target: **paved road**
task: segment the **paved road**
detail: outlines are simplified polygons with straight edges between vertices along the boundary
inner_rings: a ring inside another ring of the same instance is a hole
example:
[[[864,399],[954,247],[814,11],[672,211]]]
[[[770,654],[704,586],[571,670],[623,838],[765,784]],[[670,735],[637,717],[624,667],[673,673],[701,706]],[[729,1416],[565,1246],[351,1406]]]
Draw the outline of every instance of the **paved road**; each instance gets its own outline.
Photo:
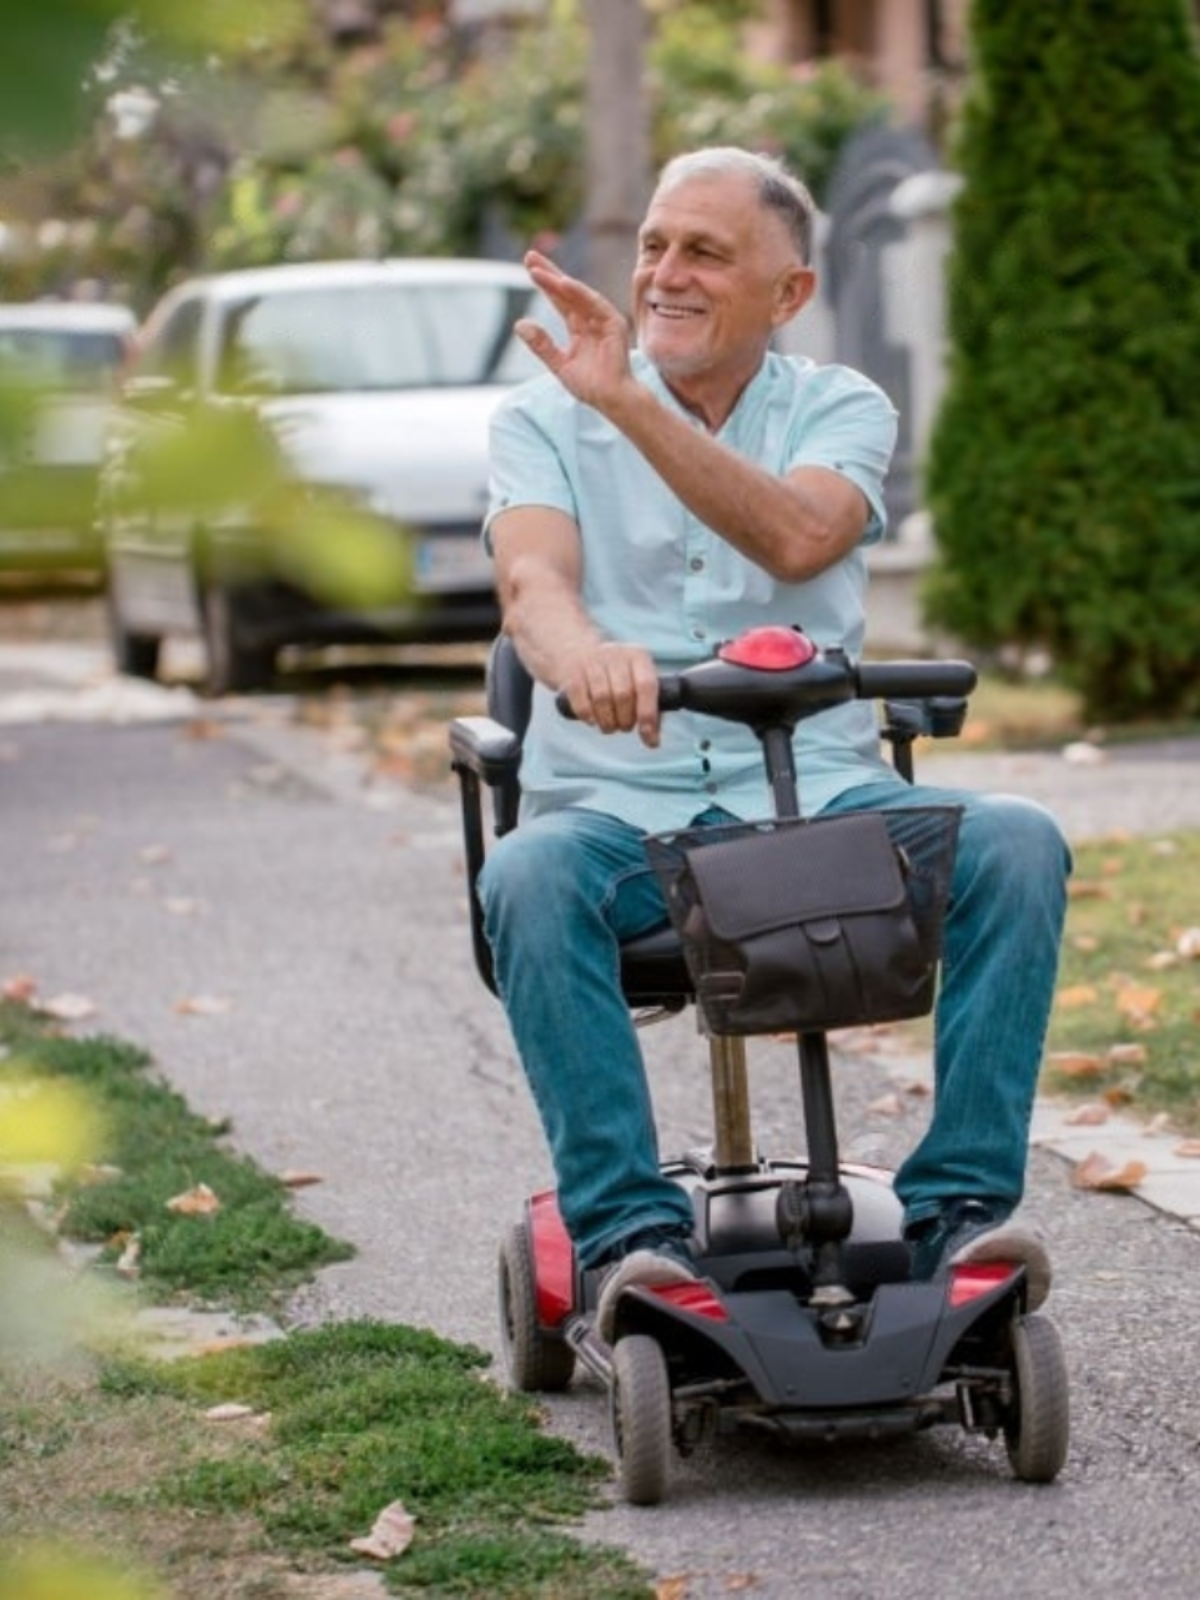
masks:
[[[364,1314],[410,1322],[495,1350],[494,1241],[546,1172],[538,1133],[499,1012],[470,971],[453,795],[365,785],[360,768],[273,701],[197,714],[188,696],[131,695],[88,656],[0,650],[0,978],[30,972],[44,998],[74,992],[99,1008],[85,1024],[143,1042],[198,1111],[232,1118],[236,1142],[267,1168],[314,1170],[325,1181],[298,1196],[302,1210],[359,1249],[297,1301],[298,1319]],[[1014,1485],[999,1449],[946,1431],[901,1445],[792,1452],[747,1441],[683,1465],[670,1502],[652,1512],[616,1505],[588,1520],[586,1535],[625,1545],[657,1575],[687,1574],[687,1600],[747,1592],[767,1600],[996,1600],[1039,1591],[1074,1600],[1106,1595],[1191,1600],[1195,1593],[1194,1487],[1200,1467],[1200,1386],[1195,1382],[1200,1296],[1200,1235],[1133,1198],[1080,1194],[1061,1159],[1040,1149],[1032,1159],[1029,1208],[1051,1231],[1058,1279],[1049,1306],[1064,1336],[1073,1373],[1074,1443],[1067,1469],[1052,1489]],[[1050,798],[1073,834],[1200,823],[1196,745],[1111,755],[1105,763],[939,757],[939,775],[1018,788]],[[892,1160],[916,1138],[928,1100],[908,1090],[909,1065],[884,1053],[843,1059],[836,1080],[846,1153]],[[647,1037],[665,1147],[695,1142],[707,1134],[705,1074],[690,1024],[678,1020]],[[759,1139],[778,1152],[800,1143],[792,1054],[768,1044],[754,1061]],[[550,1424],[588,1448],[605,1449],[604,1397],[585,1382],[547,1406]],[[177,1008],[196,998],[223,1002],[196,1015]],[[898,1115],[877,1109],[894,1093]]]

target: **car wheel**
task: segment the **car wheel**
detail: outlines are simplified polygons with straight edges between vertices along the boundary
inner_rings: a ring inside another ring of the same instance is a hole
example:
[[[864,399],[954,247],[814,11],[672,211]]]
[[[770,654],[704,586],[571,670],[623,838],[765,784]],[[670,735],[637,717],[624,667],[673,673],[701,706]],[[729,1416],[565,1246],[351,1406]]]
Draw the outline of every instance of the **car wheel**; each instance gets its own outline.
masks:
[[[160,636],[135,632],[129,629],[122,616],[118,597],[110,581],[106,589],[106,610],[110,645],[117,673],[152,680],[157,677],[160,660],[162,641]]]
[[[269,684],[274,674],[275,648],[246,640],[241,617],[238,591],[234,587],[211,581],[203,591],[203,620],[207,657],[206,692],[212,696],[253,691]]]

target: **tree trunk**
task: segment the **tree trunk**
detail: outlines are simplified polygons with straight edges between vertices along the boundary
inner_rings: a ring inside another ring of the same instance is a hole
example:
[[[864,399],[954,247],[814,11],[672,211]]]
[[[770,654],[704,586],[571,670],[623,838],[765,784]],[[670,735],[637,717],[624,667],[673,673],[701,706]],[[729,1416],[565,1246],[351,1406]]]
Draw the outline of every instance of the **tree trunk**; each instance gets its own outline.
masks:
[[[589,33],[586,121],[587,137],[585,229],[586,235],[586,275],[589,282],[623,310],[628,311],[630,274],[634,260],[636,235],[650,190],[650,152],[649,119],[644,83],[644,47],[646,23],[641,0],[584,0]]]

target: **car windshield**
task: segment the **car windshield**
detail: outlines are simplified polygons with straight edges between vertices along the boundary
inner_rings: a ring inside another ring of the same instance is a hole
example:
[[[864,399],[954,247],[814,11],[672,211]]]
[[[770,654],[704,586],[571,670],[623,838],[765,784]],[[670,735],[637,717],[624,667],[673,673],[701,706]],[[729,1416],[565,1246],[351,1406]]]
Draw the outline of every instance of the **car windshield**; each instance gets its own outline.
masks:
[[[119,334],[96,330],[4,326],[0,323],[0,379],[49,388],[79,392],[101,392],[111,388],[126,351]]]
[[[539,365],[512,332],[513,321],[529,312],[534,291],[527,287],[463,282],[448,284],[392,284],[293,289],[252,296],[229,306],[221,333],[217,387],[223,392],[250,395],[345,392],[513,383],[532,375]]]

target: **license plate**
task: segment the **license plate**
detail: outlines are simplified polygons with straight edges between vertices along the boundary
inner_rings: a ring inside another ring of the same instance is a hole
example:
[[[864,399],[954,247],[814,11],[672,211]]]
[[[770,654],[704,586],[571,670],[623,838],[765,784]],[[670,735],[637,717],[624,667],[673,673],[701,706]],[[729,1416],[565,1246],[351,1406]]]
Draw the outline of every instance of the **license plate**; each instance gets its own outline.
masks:
[[[479,532],[462,534],[432,534],[421,536],[416,549],[416,586],[421,593],[438,593],[491,589],[494,581],[492,563],[484,549]]]

